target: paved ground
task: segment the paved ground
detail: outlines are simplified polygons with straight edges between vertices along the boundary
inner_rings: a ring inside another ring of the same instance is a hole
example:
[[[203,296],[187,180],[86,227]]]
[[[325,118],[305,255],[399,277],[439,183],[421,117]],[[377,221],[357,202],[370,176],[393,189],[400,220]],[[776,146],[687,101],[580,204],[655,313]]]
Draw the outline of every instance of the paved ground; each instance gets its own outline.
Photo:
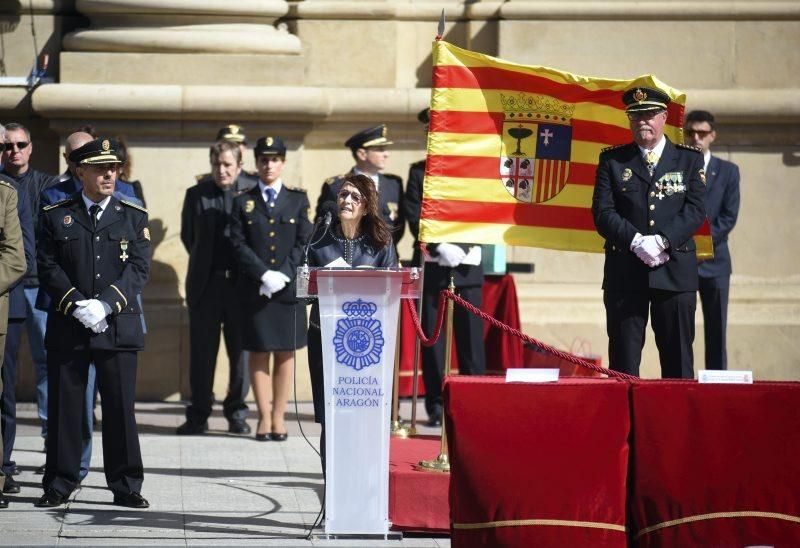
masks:
[[[210,423],[212,432],[207,436],[179,437],[174,435],[175,427],[183,421],[184,405],[171,403],[144,403],[136,405],[145,470],[143,494],[152,504],[148,510],[129,510],[111,505],[112,495],[106,488],[102,468],[101,436],[95,432],[91,472],[66,506],[53,510],[37,509],[32,504],[41,496],[40,476],[34,472],[45,461],[34,404],[19,404],[20,423],[14,456],[20,470],[21,494],[10,495],[11,507],[0,511],[0,545],[76,545],[149,546],[153,545],[370,546],[434,547],[451,545],[447,537],[409,536],[400,541],[306,539],[319,513],[322,494],[322,480],[318,456],[301,435],[294,413],[287,420],[290,436],[287,442],[255,442],[252,438],[228,435],[225,431],[227,424],[217,410]],[[300,424],[314,447],[319,445],[319,427],[313,423],[311,403],[301,403],[299,407]],[[410,418],[410,401],[402,405],[402,417]],[[422,426],[420,433],[435,433],[436,429]],[[420,405],[420,412],[424,420],[424,406]]]

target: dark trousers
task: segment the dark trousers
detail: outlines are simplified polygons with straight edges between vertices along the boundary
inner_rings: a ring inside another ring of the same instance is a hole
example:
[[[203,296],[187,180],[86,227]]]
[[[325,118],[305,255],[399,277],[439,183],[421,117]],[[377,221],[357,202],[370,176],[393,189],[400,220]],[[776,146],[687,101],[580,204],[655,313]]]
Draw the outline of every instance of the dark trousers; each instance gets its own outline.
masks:
[[[609,344],[610,369],[638,376],[648,317],[648,309],[651,318],[660,360],[662,378],[694,378],[692,346],[695,334],[696,292],[679,292],[651,289],[644,292],[627,292],[605,291],[604,296]]]
[[[699,291],[704,320],[705,360],[705,369],[722,370],[727,370],[726,334],[730,279],[729,275],[709,278],[699,277]]]
[[[235,287],[235,281],[212,273],[200,302],[189,307],[190,345],[190,372],[191,402],[186,411],[187,420],[194,423],[204,423],[211,414],[213,401],[213,383],[220,342],[220,330],[223,333],[229,362],[229,377],[228,392],[223,403],[224,414],[229,421],[235,419],[246,419],[248,408],[244,401],[249,389],[249,383],[247,379],[247,354],[242,349],[242,313]]]
[[[82,426],[89,364],[95,364],[103,414],[102,429],[104,468],[107,484],[114,493],[122,495],[141,491],[143,479],[143,467],[134,410],[137,356],[136,351],[91,350],[63,351],[50,350],[47,355],[48,369],[48,446],[43,486],[52,488],[62,495],[69,495],[78,484],[82,447]]]
[[[16,388],[18,375],[17,364],[17,355],[25,320],[11,319],[8,323],[5,348],[2,365],[2,395],[0,399],[0,427],[2,431],[3,448],[2,455],[2,470],[7,476],[13,473],[16,464],[11,458],[16,436]]]
[[[453,329],[455,340],[455,349],[458,358],[459,374],[470,375],[484,374],[486,369],[483,330],[483,320],[455,304],[454,309]],[[425,387],[425,404],[428,415],[442,415],[442,386],[445,362],[444,358],[445,348],[445,326],[443,325],[440,338],[433,347],[422,347],[423,378]],[[421,317],[421,324],[426,335],[431,335],[436,324],[440,285],[434,279],[432,283],[425,283]],[[482,303],[482,288],[478,286],[455,289],[458,295],[476,307],[480,307]],[[424,282],[428,282],[429,278],[425,277]]]

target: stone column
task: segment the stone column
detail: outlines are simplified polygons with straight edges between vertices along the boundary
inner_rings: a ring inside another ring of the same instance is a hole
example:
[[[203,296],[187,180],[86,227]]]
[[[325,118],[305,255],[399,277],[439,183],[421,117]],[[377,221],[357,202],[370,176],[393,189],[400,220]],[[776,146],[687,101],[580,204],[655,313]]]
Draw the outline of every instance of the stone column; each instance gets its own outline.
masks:
[[[281,0],[238,0],[234,2],[218,2],[206,0],[77,0],[75,8],[91,20],[91,27],[72,32],[64,38],[64,49],[75,51],[187,53],[228,53],[295,54],[300,53],[300,41],[283,27],[275,28],[274,23],[288,12],[288,2]]]

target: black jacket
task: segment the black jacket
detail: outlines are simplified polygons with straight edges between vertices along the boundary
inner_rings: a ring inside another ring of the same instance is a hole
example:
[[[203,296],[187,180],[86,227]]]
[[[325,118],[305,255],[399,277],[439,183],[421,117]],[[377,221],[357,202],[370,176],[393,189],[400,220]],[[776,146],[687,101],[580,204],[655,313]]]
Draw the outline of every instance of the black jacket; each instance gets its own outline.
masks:
[[[707,188],[705,204],[706,208],[706,213],[710,223],[714,248],[714,259],[700,262],[698,271],[701,277],[729,276],[732,272],[732,267],[730,254],[728,246],[728,235],[735,225],[737,220],[740,202],[740,176],[738,166],[730,162],[711,156],[706,174],[707,182]]]
[[[259,294],[260,278],[268,270],[279,271],[293,280],[270,299],[282,302],[296,302],[295,287],[296,268],[301,265],[304,249],[313,228],[307,216],[310,206],[305,190],[284,186],[276,199],[274,208],[268,208],[257,186],[234,199],[231,218],[230,239],[240,272],[239,283],[244,299],[267,299]]]
[[[310,246],[308,256],[308,265],[314,267],[324,267],[342,257],[351,267],[361,267],[365,266],[379,268],[390,268],[398,266],[397,256],[395,250],[395,246],[391,244],[380,248],[365,234],[351,240],[346,239],[341,235],[338,224],[334,223],[319,242],[315,242]]]
[[[392,238],[396,245],[403,236],[405,228],[405,216],[403,204],[403,186],[401,177],[391,174],[378,174],[379,211],[391,230]],[[343,183],[345,176],[354,172],[354,168],[347,174],[328,178],[323,184],[316,208],[315,218],[320,218],[324,213],[321,206],[327,201],[336,202],[338,193]]]
[[[80,193],[76,193],[71,198],[43,208],[40,218],[38,246],[38,262],[41,285],[51,298],[44,346],[49,350],[69,351],[88,348],[110,350],[141,350],[145,344],[139,306],[136,296],[141,293],[149,275],[151,250],[147,211],[142,208],[112,197],[94,229]],[[95,334],[72,316],[76,301],[94,298],[103,301],[113,310],[106,319],[109,326],[104,333]]]
[[[58,183],[60,177],[51,175],[29,168],[24,174],[18,177],[10,174],[3,170],[0,173],[12,180],[15,187],[27,197],[30,214],[35,234],[38,228],[38,224],[40,209],[40,195],[42,191]],[[34,287],[39,285],[36,262],[34,261],[33,267],[26,275],[24,279],[24,285],[27,287]]]
[[[195,307],[200,301],[212,271],[215,249],[214,242],[217,241],[218,232],[222,231],[229,239],[229,217],[230,211],[226,211],[224,193],[215,183],[213,179],[202,181],[186,190],[181,216],[181,239],[189,256],[189,262],[186,280],[186,295],[188,304]],[[252,188],[252,181],[239,177],[230,192],[242,192]],[[232,200],[227,209],[232,210]]]
[[[615,291],[642,291],[648,288],[675,291],[696,291],[698,286],[697,266],[694,240],[692,236],[705,220],[705,190],[702,154],[694,148],[673,144],[668,140],[651,178],[637,145],[633,143],[607,149],[601,153],[597,168],[592,207],[595,225],[600,235],[606,239],[603,289]],[[656,268],[649,268],[629,249],[636,232],[645,235],[660,234],[668,239],[670,260]],[[673,180],[673,190],[663,190],[665,184]]]

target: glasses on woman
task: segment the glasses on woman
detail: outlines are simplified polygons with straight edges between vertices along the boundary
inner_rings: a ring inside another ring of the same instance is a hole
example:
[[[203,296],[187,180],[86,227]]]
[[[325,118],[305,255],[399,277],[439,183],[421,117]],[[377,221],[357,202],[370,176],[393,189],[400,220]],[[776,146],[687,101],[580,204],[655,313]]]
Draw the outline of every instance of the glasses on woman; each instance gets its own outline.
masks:
[[[362,195],[357,192],[348,190],[341,190],[337,195],[339,199],[343,201],[350,197],[351,201],[356,204],[361,203],[364,199]]]

